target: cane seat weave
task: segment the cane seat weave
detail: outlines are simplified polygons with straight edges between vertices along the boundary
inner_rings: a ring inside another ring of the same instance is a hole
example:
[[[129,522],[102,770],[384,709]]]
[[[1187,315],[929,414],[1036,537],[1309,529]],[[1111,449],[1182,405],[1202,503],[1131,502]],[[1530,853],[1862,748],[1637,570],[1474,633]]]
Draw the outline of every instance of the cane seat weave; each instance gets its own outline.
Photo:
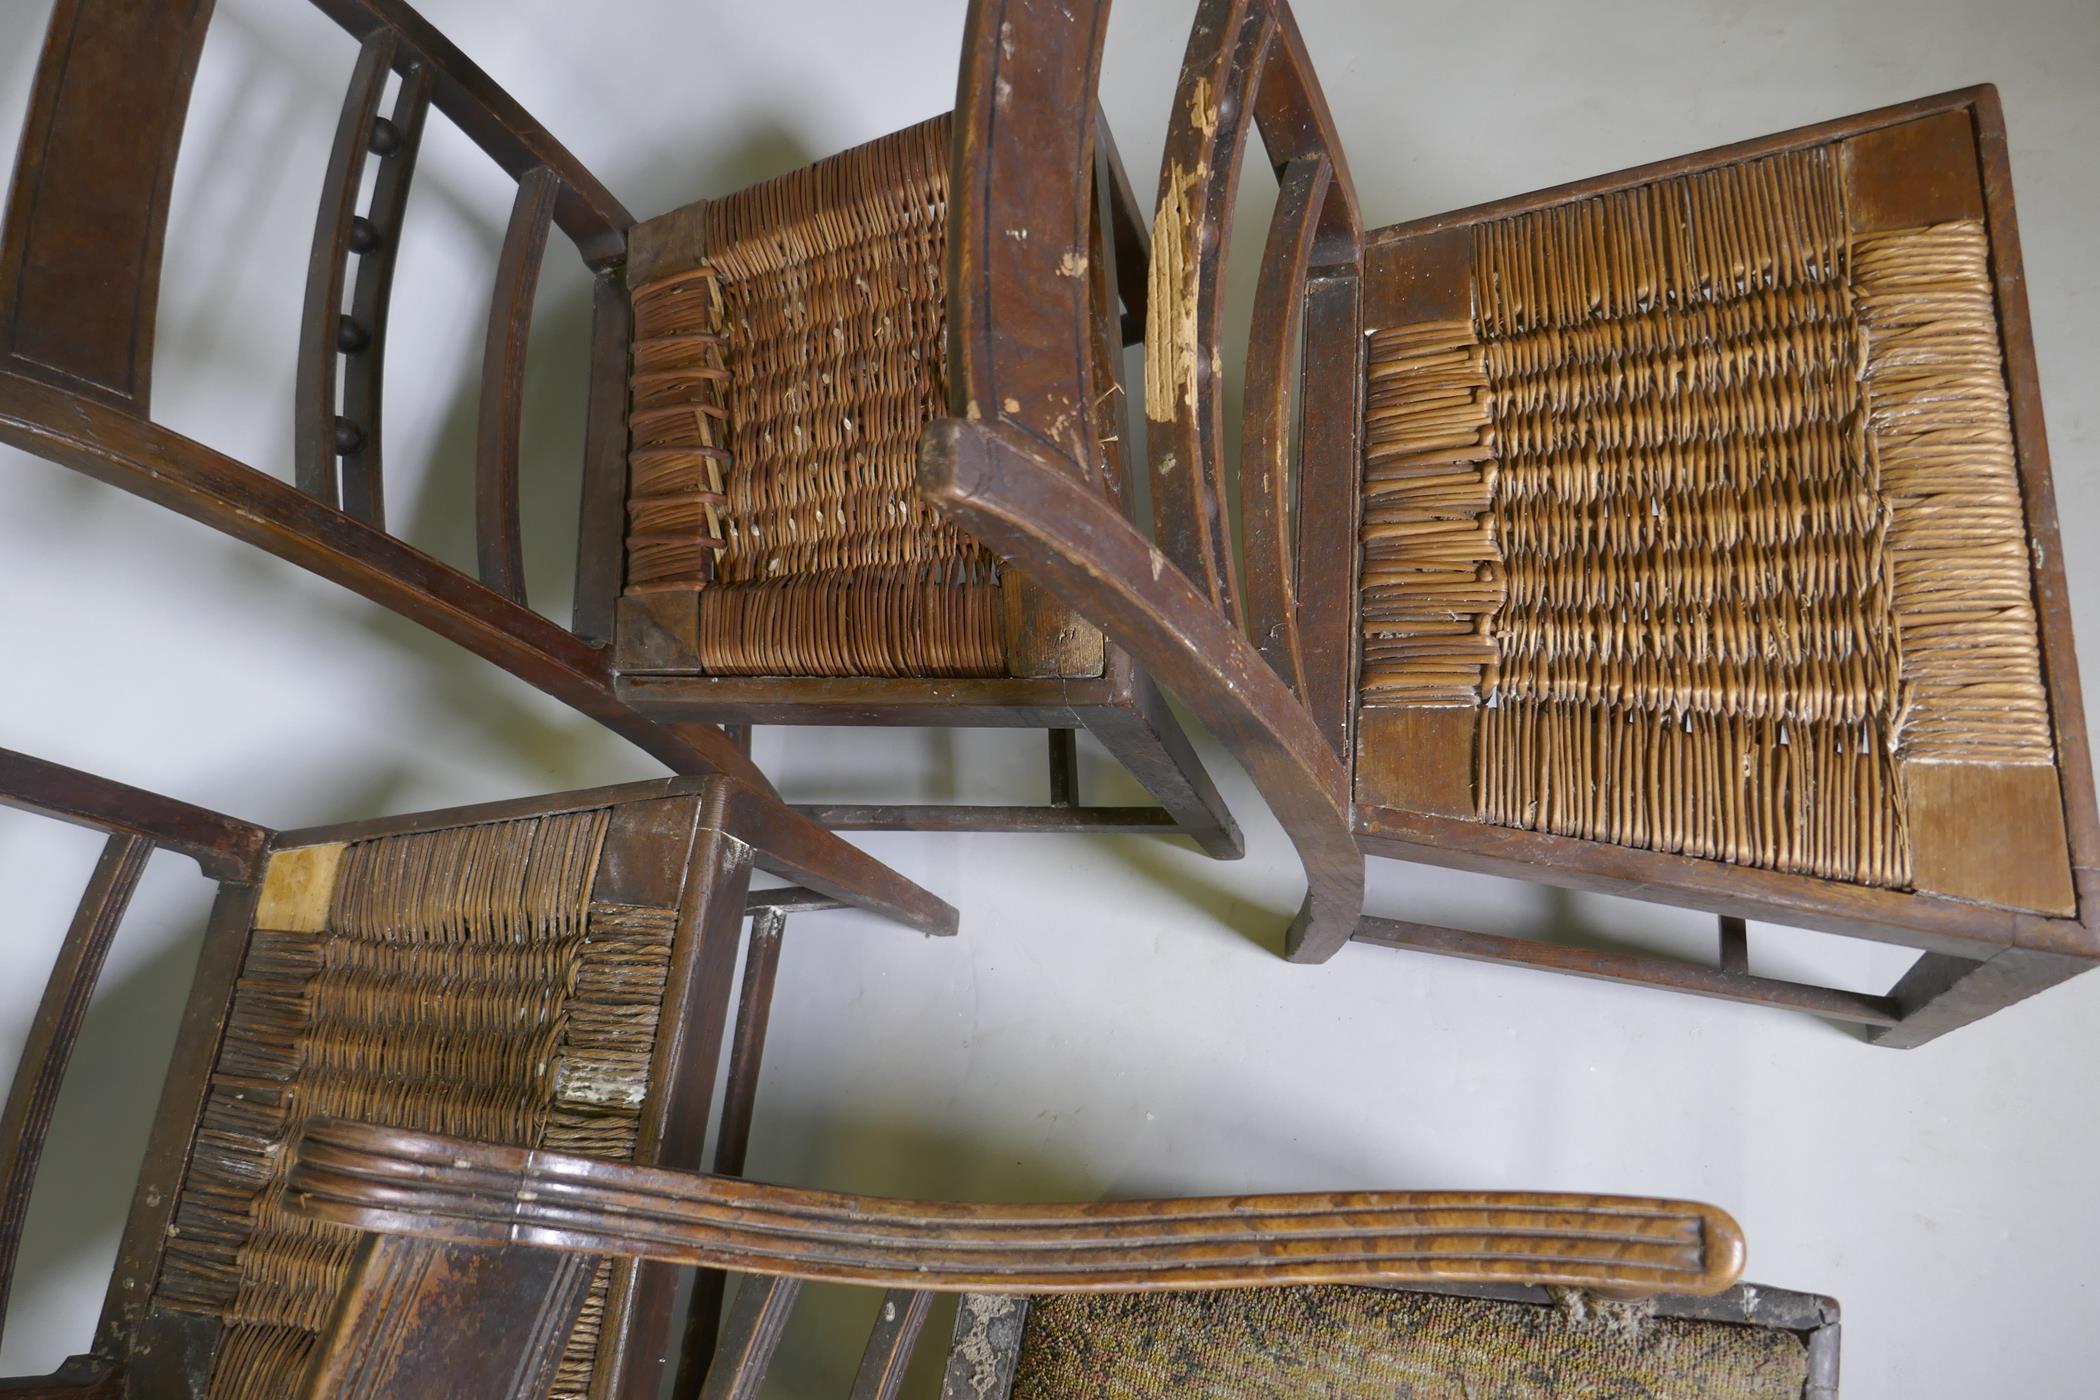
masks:
[[[671,953],[676,910],[593,901],[592,890],[609,821],[606,808],[293,849],[273,857],[173,1219],[154,1299],[158,1307],[208,1315],[222,1325],[208,1393],[215,1397],[276,1397],[294,1392],[360,1243],[355,1233],[293,1217],[281,1199],[288,1152],[308,1118],[325,1116],[622,1159],[633,1156]],[[601,1270],[569,1345],[553,1395],[581,1397],[588,1390],[608,1276]],[[304,897],[276,897],[284,879],[304,886]]]
[[[916,492],[917,445],[924,426],[947,410],[944,273],[951,122],[945,115],[700,207],[699,263],[663,272],[635,286],[626,592],[698,592],[697,662],[704,672],[729,675],[977,676],[1005,674],[1003,606],[995,557],[930,509]]]
[[[1407,255],[1441,267],[1447,295],[1420,315],[1367,327],[1360,695],[1367,746],[1388,735],[1471,748],[1470,772],[1431,809],[1488,823],[1873,887],[1923,889],[2063,913],[2071,900],[2026,526],[1986,228],[1965,127],[1924,129],[1967,165],[1969,207],[1889,219],[1875,201],[1872,149],[1828,141],[1454,225],[1420,239]],[[1955,792],[1971,792],[2033,837],[2017,881],[1965,867],[1947,819]]]
[[[1400,1396],[1415,1400],[1562,1400],[1576,1396],[1640,1397],[1644,1400],[1801,1400],[1808,1374],[1807,1348],[1791,1332],[1674,1317],[1597,1319],[1576,1308],[1412,1292],[1327,1286],[1184,1293],[1065,1295],[1038,1298],[1029,1305],[1012,1400],[1157,1400],[1161,1397],[1202,1397],[1206,1400],[1326,1400]]]

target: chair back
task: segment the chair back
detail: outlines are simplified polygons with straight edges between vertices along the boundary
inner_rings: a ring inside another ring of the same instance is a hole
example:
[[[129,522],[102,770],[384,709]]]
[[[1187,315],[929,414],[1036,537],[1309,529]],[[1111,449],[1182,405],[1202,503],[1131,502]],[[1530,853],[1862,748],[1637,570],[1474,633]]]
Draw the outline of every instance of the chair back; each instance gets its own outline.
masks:
[[[213,8],[211,0],[58,0],[39,63],[0,246],[0,440],[115,484],[334,580],[445,635],[586,712],[681,771],[720,771],[763,783],[739,750],[710,727],[663,724],[638,715],[613,696],[609,648],[623,529],[618,515],[626,445],[627,306],[616,282],[632,217],[533,117],[418,13],[399,0],[313,0],[359,44],[321,184],[297,347],[290,471],[280,475],[230,458],[152,421],[150,375],[168,205],[196,67]],[[384,364],[393,276],[421,135],[435,108],[518,183],[496,270],[479,393],[474,474],[476,560],[471,572],[431,557],[387,532],[382,424]],[[598,274],[573,631],[526,606],[518,488],[526,342],[545,245],[557,226]],[[373,162],[370,201],[358,207]]]

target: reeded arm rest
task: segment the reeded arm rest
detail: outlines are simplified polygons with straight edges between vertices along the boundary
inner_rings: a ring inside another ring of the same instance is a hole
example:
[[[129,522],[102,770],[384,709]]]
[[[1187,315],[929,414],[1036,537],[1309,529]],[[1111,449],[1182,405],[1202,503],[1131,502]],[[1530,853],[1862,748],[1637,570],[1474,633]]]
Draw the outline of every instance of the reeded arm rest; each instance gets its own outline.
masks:
[[[1737,1280],[1745,1258],[1742,1232],[1727,1214],[1711,1206],[1668,1200],[1577,1195],[1474,1192],[1354,1192],[1031,1205],[918,1202],[813,1191],[402,1132],[334,1120],[309,1126],[288,1182],[295,1212],[359,1229],[465,1244],[512,1245],[638,1258],[818,1281],[996,1293],[1161,1290],[1322,1283],[1380,1284],[1522,1282],[1626,1292],[1715,1293]]]

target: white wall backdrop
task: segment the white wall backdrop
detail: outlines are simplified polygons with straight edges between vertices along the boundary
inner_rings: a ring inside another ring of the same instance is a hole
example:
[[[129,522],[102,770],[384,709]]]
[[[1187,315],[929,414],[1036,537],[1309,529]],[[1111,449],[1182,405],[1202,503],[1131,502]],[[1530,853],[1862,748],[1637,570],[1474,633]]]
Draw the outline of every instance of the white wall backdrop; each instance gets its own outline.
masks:
[[[2100,1088],[2091,1067],[2100,978],[2085,979],[1914,1053],[1885,1053],[1805,1017],[1359,947],[1308,970],[1274,956],[1300,880],[1286,842],[1237,770],[1205,745],[1251,842],[1247,861],[1216,865],[1177,842],[1039,837],[866,837],[866,845],[962,907],[964,936],[932,942],[847,914],[791,924],[750,1170],[786,1182],[899,1193],[1010,1198],[1289,1188],[1491,1186],[1694,1195],[1734,1210],[1751,1237],[1751,1277],[1843,1300],[1847,1396],[2091,1395],[2100,1355],[2092,1261],[2100,1251]],[[2089,0],[1627,0],[1611,5],[1298,0],[1370,221],[1386,223],[1982,80],[1999,84],[2007,116],[2075,616],[2100,648],[2100,483],[2094,476],[2100,268],[2100,10]],[[0,448],[0,742],[283,826],[652,775],[654,762],[533,690],[346,593],[112,489]],[[939,111],[952,102],[963,0],[741,4],[684,0],[427,0],[425,11],[643,215],[736,187]],[[177,176],[155,367],[158,415],[177,429],[289,477],[292,362],[305,257],[325,153],[356,45],[294,0],[219,0]],[[193,866],[157,856],[112,960],[48,1155],[0,1364],[9,1375],[46,1368],[87,1341],[207,904]],[[410,206],[388,363],[389,502],[413,542],[468,564],[472,414],[493,262],[512,188],[457,132],[433,120]],[[756,753],[790,797],[1040,799],[1042,741],[1029,734],[761,730]],[[527,541],[534,601],[565,619],[589,280],[558,237],[543,280],[532,353]],[[1704,918],[1379,862],[1371,908],[1504,931],[1562,928],[1654,947],[1711,947]],[[96,841],[0,811],[0,1069],[13,1061]],[[1147,197],[1191,3],[1127,0],[1112,24],[1103,103]],[[800,1325],[779,1394],[841,1394],[869,1299],[825,1296]],[[1881,989],[1905,966],[1902,954],[1755,929],[1760,966]],[[0,146],[12,151],[49,0],[0,3]],[[1083,741],[1084,780],[1101,800],[1135,799],[1136,788]]]

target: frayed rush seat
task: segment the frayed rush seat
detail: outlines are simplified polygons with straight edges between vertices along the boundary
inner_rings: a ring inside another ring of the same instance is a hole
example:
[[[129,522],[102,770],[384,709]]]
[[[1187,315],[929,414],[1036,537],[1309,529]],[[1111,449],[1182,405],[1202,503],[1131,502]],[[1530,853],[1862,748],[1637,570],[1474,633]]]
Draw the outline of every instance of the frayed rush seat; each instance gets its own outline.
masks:
[[[692,657],[701,673],[723,675],[918,677],[1007,675],[1007,635],[998,559],[920,500],[915,482],[920,434],[948,405],[944,271],[952,124],[944,115],[702,207],[688,256],[632,287],[634,329],[625,594],[632,598],[690,594],[698,605]]]
[[[594,1162],[698,1163],[711,1119],[719,1123],[716,1169],[737,1172],[786,913],[853,904],[938,934],[954,931],[954,910],[757,790],[723,777],[679,778],[283,833],[1,749],[0,802],[103,831],[110,838],[60,950],[9,1094],[0,1145],[0,1325],[49,1117],[101,969],[147,859],[157,848],[190,856],[220,883],[102,1316],[90,1346],[45,1383],[12,1379],[0,1388],[41,1394],[178,1395],[245,1400],[352,1391],[312,1372],[356,1283],[359,1235],[303,1216],[289,1174],[293,1146],[312,1121],[340,1116]],[[531,1398],[657,1394],[680,1280],[673,1270],[589,1266],[578,1272],[574,1314],[540,1329],[549,1355]],[[753,920],[745,990],[731,1034],[726,1016],[748,894]],[[712,1331],[716,1300],[700,1289],[687,1308],[696,1328]],[[748,893],[754,866],[795,881],[788,889]],[[714,1067],[725,1039],[733,1062],[717,1119]],[[352,1358],[366,1368],[391,1356],[383,1343]],[[530,1331],[524,1316],[493,1322]]]

